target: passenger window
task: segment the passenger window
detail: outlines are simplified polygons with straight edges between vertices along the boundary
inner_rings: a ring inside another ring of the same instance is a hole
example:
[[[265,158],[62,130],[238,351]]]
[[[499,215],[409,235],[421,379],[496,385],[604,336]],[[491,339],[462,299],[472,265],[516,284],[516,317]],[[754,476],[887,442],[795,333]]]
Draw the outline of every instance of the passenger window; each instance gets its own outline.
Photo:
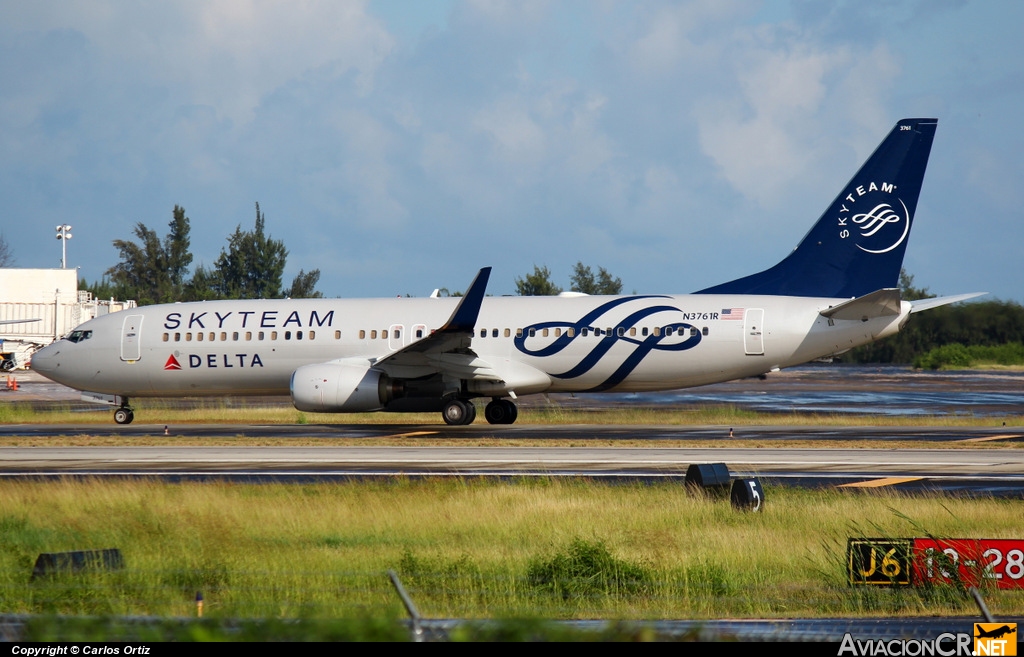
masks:
[[[257,335],[257,339],[262,342],[265,338],[265,334],[263,331],[259,331]]]
[[[586,337],[588,336],[588,331],[590,330],[586,327],[585,327],[581,329],[581,336]]]
[[[237,332],[233,332],[232,337],[233,335],[232,340],[234,341],[238,341],[239,339],[239,333]]]
[[[631,337],[634,336],[636,336],[636,329],[635,327],[631,327],[629,330],[629,333]]]
[[[511,337],[511,333],[509,328],[505,328],[504,331],[504,337],[508,338]]]
[[[227,341],[227,333],[225,332],[221,332],[220,336],[220,340],[223,341]]]
[[[316,331],[310,330],[308,334],[308,339],[310,340],[314,340],[315,338],[315,332]]]
[[[271,331],[270,334],[270,338],[272,341],[278,339],[278,332],[276,331]]]
[[[574,328],[569,327],[566,331],[566,335],[571,338],[574,337],[575,332]]]
[[[693,336],[699,335],[698,334],[698,329],[695,327],[691,327],[690,331],[690,335]]]
[[[685,334],[685,330],[684,327],[679,327],[677,331],[677,333],[679,336],[683,336]]]
[[[661,328],[659,327],[653,327],[652,332],[655,337],[659,337],[661,334]]]
[[[622,338],[625,334],[625,328],[623,327],[618,327],[617,332],[617,336]]]
[[[523,337],[524,333],[522,328],[517,328],[516,331],[516,337]]]
[[[204,333],[200,332],[199,331],[196,335],[197,342],[198,341],[203,341],[204,337]]]
[[[245,334],[245,340],[247,341],[251,341],[252,339],[252,335],[253,335],[251,331],[247,331]]]
[[[186,342],[190,342],[192,340],[192,336],[191,332],[189,332],[185,334],[185,336]]]
[[[554,332],[555,337],[560,337],[562,332],[560,328],[556,328]]]
[[[532,328],[530,328],[529,331],[529,337],[535,337],[536,333],[536,330]]]
[[[496,327],[495,329],[492,329],[492,337],[494,338],[498,338],[499,336],[499,331]]]
[[[648,327],[643,327],[642,330],[642,336],[646,336],[649,334],[649,330]]]
[[[416,338],[419,339],[423,337],[423,329],[417,329],[415,333]]]
[[[164,342],[168,342],[169,340],[169,334],[167,333],[163,333],[162,340]]]
[[[708,335],[709,331],[708,327],[703,327],[702,332],[703,335],[706,336]]]
[[[542,330],[542,336],[544,337],[548,337],[549,335],[549,329],[546,328]]]
[[[174,341],[176,342],[180,342],[181,340],[181,334],[180,332],[176,332],[174,335]]]
[[[303,339],[303,335],[302,331],[297,331],[296,334],[296,338],[297,340],[301,340]]]
[[[284,339],[287,340],[291,340],[292,335],[291,331],[286,331],[284,334]]]
[[[214,341],[215,339],[216,334],[214,332],[210,332],[209,335],[209,341]]]
[[[372,339],[376,339],[377,337],[377,330],[371,330],[370,333],[370,338]]]

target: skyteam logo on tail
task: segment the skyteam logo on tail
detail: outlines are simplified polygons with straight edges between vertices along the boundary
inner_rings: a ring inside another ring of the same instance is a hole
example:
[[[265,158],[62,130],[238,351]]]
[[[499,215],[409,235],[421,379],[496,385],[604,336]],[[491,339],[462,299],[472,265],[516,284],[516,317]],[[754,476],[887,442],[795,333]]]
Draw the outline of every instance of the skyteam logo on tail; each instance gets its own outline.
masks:
[[[893,250],[905,241],[910,229],[909,211],[901,199],[895,196],[896,185],[886,182],[871,182],[856,187],[843,200],[837,222],[841,239],[854,239],[856,247],[865,252],[875,254],[883,254]]]

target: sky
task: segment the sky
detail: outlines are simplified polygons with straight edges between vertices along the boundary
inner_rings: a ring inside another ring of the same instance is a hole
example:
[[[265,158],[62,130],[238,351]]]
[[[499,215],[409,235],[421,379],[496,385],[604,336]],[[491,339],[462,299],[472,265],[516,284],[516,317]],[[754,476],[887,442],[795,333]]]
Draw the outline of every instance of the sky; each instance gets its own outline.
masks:
[[[766,269],[790,252],[896,122],[903,117],[938,117],[939,124],[904,264],[916,284],[942,296],[984,290],[997,299],[1024,301],[1024,182],[1024,2],[952,0],[811,1],[666,0],[247,0],[127,2],[120,0],[0,0],[0,228],[20,267],[59,267],[62,250],[54,226],[72,224],[67,263],[92,282],[119,261],[112,240],[129,238],[140,221],[163,236],[177,204],[191,219],[193,265],[212,265],[235,228],[252,229],[258,201],[270,236],[283,240],[289,252],[285,284],[301,269],[321,271],[319,290],[329,297],[424,296],[439,287],[463,291],[482,266],[493,266],[489,294],[514,294],[516,278],[544,265],[566,289],[576,261],[622,278],[625,292],[686,293]]]

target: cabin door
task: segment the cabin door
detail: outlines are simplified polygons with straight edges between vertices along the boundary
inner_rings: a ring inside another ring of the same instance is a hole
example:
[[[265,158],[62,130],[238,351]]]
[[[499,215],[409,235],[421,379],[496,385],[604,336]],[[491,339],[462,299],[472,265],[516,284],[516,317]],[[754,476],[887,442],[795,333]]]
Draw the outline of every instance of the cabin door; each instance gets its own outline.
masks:
[[[747,309],[744,316],[744,341],[745,353],[748,355],[764,355],[763,334],[763,329],[764,309]]]
[[[121,344],[121,360],[131,362],[140,360],[141,356],[141,347],[140,340],[143,315],[128,315],[124,320],[122,329]]]

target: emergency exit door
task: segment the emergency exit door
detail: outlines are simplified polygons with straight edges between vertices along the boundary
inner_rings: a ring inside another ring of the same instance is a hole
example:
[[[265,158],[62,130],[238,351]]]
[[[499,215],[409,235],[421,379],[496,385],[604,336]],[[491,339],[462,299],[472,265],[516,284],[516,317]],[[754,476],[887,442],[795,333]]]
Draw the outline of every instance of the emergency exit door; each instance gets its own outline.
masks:
[[[764,355],[764,350],[763,338],[764,332],[763,322],[764,320],[764,309],[747,309],[744,316],[745,325],[744,329],[744,341],[745,353],[748,355]]]
[[[143,319],[143,315],[128,315],[124,320],[122,328],[121,345],[121,360],[131,362],[139,360],[141,356],[141,346],[140,342],[141,332],[141,327]]]

